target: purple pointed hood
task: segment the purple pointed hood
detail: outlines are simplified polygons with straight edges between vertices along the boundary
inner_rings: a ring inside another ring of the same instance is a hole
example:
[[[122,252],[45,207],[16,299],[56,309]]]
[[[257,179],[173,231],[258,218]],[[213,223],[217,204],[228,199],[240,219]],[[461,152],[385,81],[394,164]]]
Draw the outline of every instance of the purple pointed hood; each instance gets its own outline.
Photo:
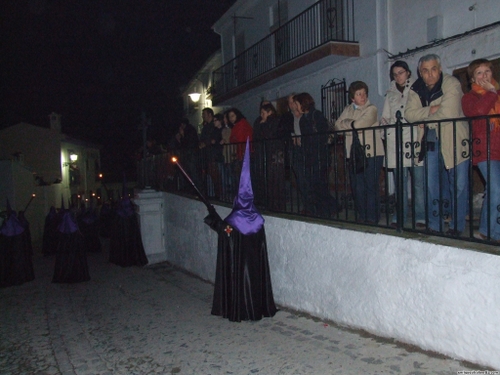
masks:
[[[254,205],[254,198],[251,180],[250,167],[250,145],[248,137],[241,173],[238,194],[234,200],[233,209],[229,216],[224,220],[245,235],[257,233],[262,227],[264,223],[264,219]]]
[[[116,211],[117,214],[121,217],[130,217],[134,215],[135,214],[135,210],[132,202],[128,196],[129,195],[125,195],[118,203],[118,207]]]
[[[12,237],[20,234],[24,232],[26,230],[23,226],[19,221],[15,213],[11,211],[11,213],[6,221],[5,221],[0,229],[0,233],[3,235],[8,237]]]
[[[51,206],[49,212],[46,217],[49,217],[47,218],[52,219],[56,217],[57,216],[57,212],[55,207],[53,206]]]
[[[11,215],[13,211],[8,198],[6,200],[6,207],[7,215],[9,216]]]
[[[69,210],[64,213],[64,214],[61,222],[58,228],[59,232],[66,234],[69,234],[74,233],[78,230],[78,226],[76,222],[73,217],[73,214]]]

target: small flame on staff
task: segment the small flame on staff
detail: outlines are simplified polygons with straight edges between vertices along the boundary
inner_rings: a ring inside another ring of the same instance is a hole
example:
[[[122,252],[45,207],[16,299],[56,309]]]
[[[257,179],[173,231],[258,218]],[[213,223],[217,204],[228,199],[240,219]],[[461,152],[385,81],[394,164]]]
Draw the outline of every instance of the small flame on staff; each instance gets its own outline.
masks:
[[[172,157],[171,160],[172,162],[176,163],[178,161],[177,157]]]

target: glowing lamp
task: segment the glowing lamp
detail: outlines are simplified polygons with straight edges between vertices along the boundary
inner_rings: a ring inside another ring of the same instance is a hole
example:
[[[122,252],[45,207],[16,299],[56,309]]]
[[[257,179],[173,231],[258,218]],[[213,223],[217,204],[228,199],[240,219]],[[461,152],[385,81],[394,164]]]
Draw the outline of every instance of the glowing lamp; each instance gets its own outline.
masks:
[[[187,95],[191,98],[192,101],[196,103],[197,102],[200,100],[201,94],[199,93],[191,93]]]

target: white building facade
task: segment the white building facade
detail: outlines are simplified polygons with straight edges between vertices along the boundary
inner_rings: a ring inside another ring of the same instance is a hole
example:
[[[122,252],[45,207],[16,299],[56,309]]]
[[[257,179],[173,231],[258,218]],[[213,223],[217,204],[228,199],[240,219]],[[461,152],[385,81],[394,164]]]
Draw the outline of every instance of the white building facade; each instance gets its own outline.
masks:
[[[452,74],[458,69],[465,68],[473,59],[482,58],[495,59],[500,57],[500,2],[492,0],[469,1],[463,0],[450,1],[428,0],[417,1],[405,0],[323,0],[318,2],[293,0],[239,0],[213,25],[214,30],[221,35],[222,57],[222,68],[216,69],[213,75],[215,93],[212,102],[216,105],[237,107],[249,118],[256,117],[259,103],[263,99],[275,101],[293,92],[309,92],[315,100],[317,109],[321,109],[321,87],[334,78],[345,80],[347,85],[354,81],[361,80],[368,84],[370,100],[381,112],[385,93],[389,85],[389,66],[397,59],[406,60],[416,76],[416,68],[419,57],[429,53],[437,53],[441,58],[444,72]]]
[[[25,210],[29,201],[29,208],[26,212],[26,217],[30,223],[32,238],[34,242],[42,239],[45,218],[51,206],[60,208],[63,203],[67,209],[71,201],[74,204],[80,203],[87,204],[92,199],[107,199],[107,197],[100,197],[98,191],[104,192],[101,180],[98,176],[101,168],[100,153],[100,146],[65,135],[61,131],[60,115],[53,113],[49,116],[51,126],[47,128],[25,123],[20,123],[4,128],[0,132],[0,201],[5,203],[7,198],[15,211]],[[33,194],[36,198],[32,199]]]

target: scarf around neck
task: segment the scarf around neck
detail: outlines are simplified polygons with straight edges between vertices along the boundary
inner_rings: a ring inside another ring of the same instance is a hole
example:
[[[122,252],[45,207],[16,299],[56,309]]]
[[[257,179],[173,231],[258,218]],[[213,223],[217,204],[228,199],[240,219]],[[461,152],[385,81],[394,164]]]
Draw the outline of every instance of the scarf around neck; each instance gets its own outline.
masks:
[[[491,115],[500,114],[500,95],[497,95],[497,99],[493,107],[489,112],[488,115]],[[471,88],[473,91],[482,96],[487,92],[484,88],[479,85],[475,83],[472,83]],[[493,126],[491,131],[500,131],[500,118],[490,118],[490,122]],[[492,77],[491,82],[494,86],[496,90],[499,90],[499,85]]]

